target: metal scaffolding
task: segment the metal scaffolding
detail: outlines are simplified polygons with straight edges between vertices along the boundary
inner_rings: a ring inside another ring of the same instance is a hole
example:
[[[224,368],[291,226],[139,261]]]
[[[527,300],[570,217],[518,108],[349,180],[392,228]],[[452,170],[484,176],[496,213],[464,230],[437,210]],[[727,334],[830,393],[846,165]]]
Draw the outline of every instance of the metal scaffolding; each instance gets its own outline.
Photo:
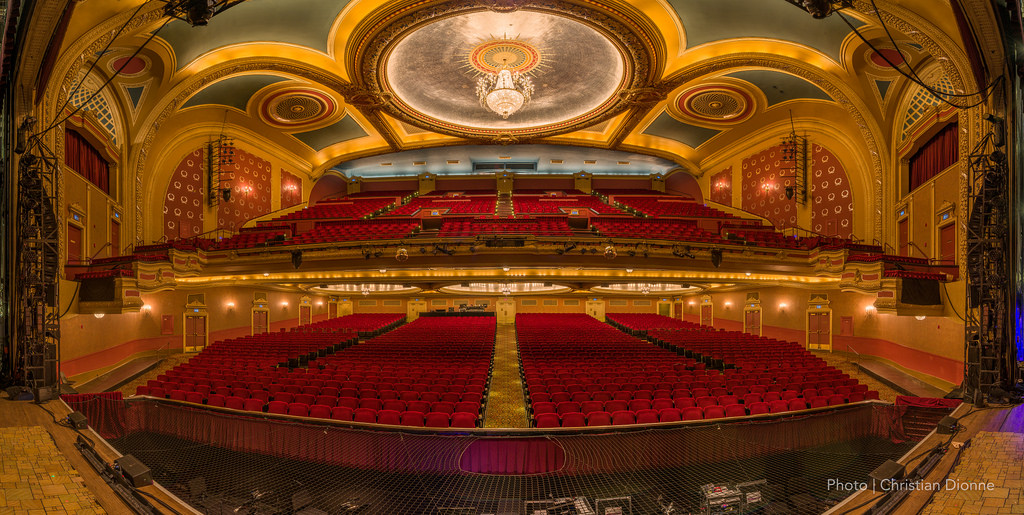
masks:
[[[966,223],[967,273],[965,328],[966,357],[965,362],[964,399],[977,404],[984,403],[991,389],[1001,384],[1005,376],[1003,366],[1011,345],[1009,328],[1008,303],[1010,280],[1007,255],[1009,244],[1008,168],[1006,155],[996,148],[994,135],[990,132],[970,153],[968,173],[969,218]]]

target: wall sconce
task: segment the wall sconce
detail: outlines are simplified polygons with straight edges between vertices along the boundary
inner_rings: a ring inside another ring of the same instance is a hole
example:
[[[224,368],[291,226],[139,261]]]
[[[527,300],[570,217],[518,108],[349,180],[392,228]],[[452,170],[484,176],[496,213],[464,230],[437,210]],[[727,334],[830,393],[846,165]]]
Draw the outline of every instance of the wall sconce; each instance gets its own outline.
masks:
[[[927,317],[923,315],[918,315],[914,317],[916,320],[921,321],[925,320]]]
[[[780,302],[778,305],[778,307],[780,311],[784,311],[788,308],[788,304],[784,302]]]
[[[727,308],[731,307],[732,305],[731,301],[725,301],[723,305]]]
[[[94,313],[94,317],[98,319],[100,319],[104,318],[105,314],[103,313]]]
[[[225,305],[228,309],[232,309],[235,307],[235,303],[232,301],[228,301]]]
[[[875,313],[876,311],[876,307],[872,305],[868,305],[864,307],[866,314],[870,315]]]
[[[696,305],[696,302],[691,300],[691,301],[688,302],[688,305],[692,306]]]
[[[318,300],[316,303],[317,306],[322,306],[324,304],[322,300]]]
[[[149,312],[152,310],[152,306],[148,304],[144,304],[141,308],[142,311]]]
[[[288,301],[284,301],[280,304],[284,307],[288,307],[289,304]]]

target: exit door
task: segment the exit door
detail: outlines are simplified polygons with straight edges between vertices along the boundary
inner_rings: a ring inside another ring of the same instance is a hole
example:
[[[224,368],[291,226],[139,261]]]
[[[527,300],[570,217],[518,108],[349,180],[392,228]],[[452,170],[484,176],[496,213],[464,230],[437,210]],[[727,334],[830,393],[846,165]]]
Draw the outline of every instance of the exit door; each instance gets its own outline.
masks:
[[[268,316],[269,311],[265,310],[254,310],[252,313],[252,333],[253,335],[265,333],[269,331]]]
[[[185,316],[184,343],[184,352],[201,352],[206,345],[207,339],[207,321],[205,315],[196,315],[188,314]]]
[[[713,326],[713,306],[710,304],[702,304],[700,311],[700,324],[706,326]]]
[[[759,336],[762,334],[761,321],[761,313],[760,309],[749,309],[745,311],[744,326],[744,332],[750,334]]]
[[[658,314],[662,316],[671,317],[671,304],[667,303],[658,303]]]
[[[299,319],[299,325],[307,325],[311,323],[311,306],[305,305],[300,306]]]
[[[807,322],[807,335],[808,349],[813,350],[824,350],[831,351],[832,347],[830,330],[831,326],[831,313],[827,312],[809,312]]]
[[[336,302],[328,302],[328,318],[331,319],[338,317],[338,307]]]

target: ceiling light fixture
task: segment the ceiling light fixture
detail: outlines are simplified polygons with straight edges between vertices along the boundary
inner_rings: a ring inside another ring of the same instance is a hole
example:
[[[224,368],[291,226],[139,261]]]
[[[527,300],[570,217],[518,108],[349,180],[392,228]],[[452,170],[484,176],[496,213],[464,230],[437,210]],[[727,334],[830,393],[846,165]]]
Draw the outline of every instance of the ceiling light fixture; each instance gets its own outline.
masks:
[[[477,81],[476,90],[481,106],[507,119],[531,101],[534,86],[530,78],[520,72],[511,70],[507,63],[507,60],[503,60],[503,66],[495,73],[484,74]]]

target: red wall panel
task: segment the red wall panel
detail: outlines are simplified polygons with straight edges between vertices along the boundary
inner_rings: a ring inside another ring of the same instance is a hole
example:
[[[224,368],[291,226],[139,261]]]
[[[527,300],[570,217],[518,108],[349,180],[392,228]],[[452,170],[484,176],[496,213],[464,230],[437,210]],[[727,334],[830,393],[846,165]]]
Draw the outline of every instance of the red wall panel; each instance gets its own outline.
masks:
[[[169,182],[166,191],[163,209],[163,227],[165,238],[170,239],[195,236],[203,232],[204,208],[204,174],[203,170],[204,148],[199,148],[184,157],[175,169]]]

